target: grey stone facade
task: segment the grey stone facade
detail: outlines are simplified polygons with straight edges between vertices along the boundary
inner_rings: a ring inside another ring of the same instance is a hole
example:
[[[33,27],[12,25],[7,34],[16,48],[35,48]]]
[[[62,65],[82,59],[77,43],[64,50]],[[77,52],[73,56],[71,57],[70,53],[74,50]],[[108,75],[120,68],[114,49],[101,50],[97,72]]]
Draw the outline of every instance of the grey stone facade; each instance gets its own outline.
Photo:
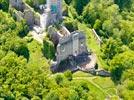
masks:
[[[76,31],[72,33],[68,36],[66,36],[62,38],[61,37],[57,46],[57,53],[56,58],[57,56],[57,62],[59,63],[63,60],[64,60],[69,56],[77,56],[85,52],[87,52],[85,37],[82,32]]]
[[[62,0],[47,0],[47,8],[51,9],[50,10],[51,18],[50,16],[51,21],[50,19],[51,22],[49,23],[54,23],[60,20],[61,18],[62,20]]]
[[[24,15],[24,19],[26,19],[28,25],[31,26],[29,25],[33,26],[35,22],[34,19],[35,19],[34,14],[35,13],[30,10],[25,10]]]
[[[40,17],[36,15],[36,14],[33,9],[34,8],[32,8],[27,4],[22,1],[24,0],[10,0],[10,6],[11,8],[15,8],[17,10],[13,10],[15,11],[13,14],[13,16],[15,16],[17,20],[17,21],[21,21],[21,20],[25,19],[28,25],[31,27],[34,25],[39,25],[39,23]]]
[[[42,15],[41,16],[41,27],[45,29],[49,27],[47,26],[49,26],[58,22],[61,20],[62,20],[62,0],[47,0],[47,3],[45,7],[44,5],[44,11]]]
[[[64,60],[70,56],[77,56],[83,53],[87,53],[86,41],[85,34],[84,36],[83,32],[79,31],[75,31],[71,33],[66,29],[67,28],[63,26],[60,28],[61,29],[56,31],[56,29],[52,27],[49,27],[48,31],[51,38],[53,42],[56,46],[56,59],[57,63],[59,63]]]
[[[38,15],[40,16],[38,16],[36,15],[34,10],[22,0],[10,0],[10,7],[16,8],[18,10],[15,14],[16,18],[17,17],[16,19],[19,19],[18,22],[19,20],[20,22],[20,17],[26,20],[27,24],[30,26],[38,25],[38,26],[42,28],[42,30],[44,30],[48,28],[48,26],[49,26],[56,23],[62,19],[62,1],[60,0],[47,0],[47,4],[45,5],[46,4],[42,5],[39,5],[37,0],[33,2],[35,4],[33,5],[39,6],[37,7],[42,9],[39,9],[44,11]],[[21,11],[23,14],[20,15],[18,11]]]
[[[11,6],[20,10],[24,9],[23,8],[23,0],[9,0],[9,2]]]

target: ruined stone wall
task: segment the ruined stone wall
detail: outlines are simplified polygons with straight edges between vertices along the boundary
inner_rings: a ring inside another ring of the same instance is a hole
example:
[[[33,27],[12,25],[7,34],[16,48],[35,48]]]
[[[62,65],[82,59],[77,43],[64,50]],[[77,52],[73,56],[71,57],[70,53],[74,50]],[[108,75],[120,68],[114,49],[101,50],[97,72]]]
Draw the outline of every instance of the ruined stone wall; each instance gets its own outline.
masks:
[[[70,34],[69,36],[65,36],[61,38],[60,37],[59,43],[57,47],[57,63],[59,63],[63,60],[65,60],[68,56],[73,54],[73,48],[72,41],[72,37]]]
[[[61,39],[61,34],[59,33],[58,32],[53,26],[49,26],[48,29],[48,33],[50,38],[54,44],[55,45],[57,46],[59,42],[60,37]]]
[[[23,8],[23,0],[9,0],[10,6],[20,10],[24,9]]]
[[[77,56],[79,53],[79,33],[76,33],[72,35],[72,41],[73,49],[72,47],[73,51],[73,55]]]
[[[50,23],[51,18],[50,9],[48,9],[48,8],[44,10],[44,12],[40,17],[40,22],[41,26],[43,29],[47,29],[51,24]]]
[[[16,11],[13,16],[15,17],[17,21],[19,21],[23,20],[24,16],[24,14],[20,11]]]
[[[34,24],[34,12],[30,10],[25,10],[24,13],[24,18],[29,26],[33,26]]]
[[[72,47],[73,49],[72,45],[73,47],[72,42],[71,40],[70,42],[68,42],[65,44],[58,44],[57,49],[57,63],[59,63],[63,60],[65,60],[68,56],[73,54],[73,50]]]
[[[29,5],[24,2],[22,1],[24,0],[10,0],[10,3],[11,7],[12,7],[18,10],[19,11],[20,11],[24,14],[23,18],[24,18],[29,26],[38,25],[43,29],[44,29],[44,30],[48,28],[48,26],[52,25],[59,22],[62,18],[62,10],[61,12],[62,8],[61,10],[62,5],[62,1],[60,0],[47,0],[47,7],[48,8],[44,9],[44,13],[42,14],[40,15],[42,16],[36,16],[34,11]],[[39,2],[38,0],[34,0],[33,3],[39,7]],[[16,16],[18,21],[20,21],[20,19],[21,18],[18,18],[23,16],[18,16],[20,15],[17,11],[16,15],[17,14]]]
[[[61,26],[61,27],[60,31],[62,35],[67,36],[71,34],[68,29],[64,26]]]
[[[88,53],[86,52],[89,52],[87,50],[86,43],[85,39],[80,39],[79,42],[79,52],[80,54],[84,52]]]
[[[31,26],[36,25],[40,25],[40,15],[38,15],[34,12],[33,8],[32,8],[27,4],[25,3],[21,0],[17,0],[17,3],[16,0],[10,0],[10,6],[13,8],[17,8],[17,9],[14,14],[14,16],[15,16],[17,21],[21,21],[21,20],[25,19],[28,25]]]
[[[92,32],[95,38],[97,43],[99,46],[100,47],[102,43],[102,40],[96,32],[95,29],[92,29]]]
[[[75,32],[77,33],[72,33],[71,35],[64,37],[63,38],[59,40],[59,43],[57,47],[57,63],[59,63],[63,60],[64,60],[70,55],[76,56],[84,52],[87,53],[86,43],[86,39],[85,38],[82,34],[83,33]]]
[[[34,11],[30,6],[25,3],[24,6],[24,10],[23,15],[24,13],[24,18],[29,26],[33,26],[34,24],[34,18],[35,20],[34,15]]]
[[[40,15],[38,13],[34,13],[34,24],[40,26]]]

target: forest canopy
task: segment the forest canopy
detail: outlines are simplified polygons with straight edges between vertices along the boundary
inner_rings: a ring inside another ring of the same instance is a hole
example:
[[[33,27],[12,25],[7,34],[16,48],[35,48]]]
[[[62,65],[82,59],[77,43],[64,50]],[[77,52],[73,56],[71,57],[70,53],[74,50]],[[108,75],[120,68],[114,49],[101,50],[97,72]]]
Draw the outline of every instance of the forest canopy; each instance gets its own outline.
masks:
[[[0,99],[3,98],[7,100],[25,99],[40,100],[44,99],[47,100],[87,100],[91,99],[96,100],[104,99],[108,96],[105,95],[97,89],[96,89],[86,80],[75,80],[72,73],[68,71],[64,73],[60,73],[53,75],[50,71],[50,60],[54,58],[54,51],[55,53],[54,45],[47,39],[46,41],[44,38],[44,45],[42,46],[33,40],[31,36],[29,36],[29,29],[25,21],[25,20],[18,22],[11,16],[9,9],[9,0],[0,0]],[[134,100],[134,38],[134,0],[63,0],[64,10],[66,17],[63,23],[72,31],[79,29],[80,25],[86,25],[86,30],[91,29],[95,29],[98,35],[103,41],[100,48],[100,52],[98,56],[104,62],[106,66],[100,66],[103,68],[111,72],[111,78],[116,86],[117,92],[117,97],[121,98],[125,100]],[[35,7],[33,0],[25,0],[30,6]],[[86,37],[87,35],[87,45],[89,45],[90,35],[87,30]],[[39,3],[41,4],[45,2],[45,0],[40,0]]]

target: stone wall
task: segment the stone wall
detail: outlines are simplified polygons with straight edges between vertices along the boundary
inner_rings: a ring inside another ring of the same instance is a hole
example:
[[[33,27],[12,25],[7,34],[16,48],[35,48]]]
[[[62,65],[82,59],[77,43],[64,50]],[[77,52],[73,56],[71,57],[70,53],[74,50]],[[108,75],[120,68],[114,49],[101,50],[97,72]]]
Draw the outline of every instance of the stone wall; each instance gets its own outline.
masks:
[[[24,14],[20,11],[16,11],[13,16],[15,16],[16,20],[19,21],[23,20]]]
[[[36,14],[33,9],[34,8],[32,8],[27,4],[25,3],[21,0],[17,0],[17,3],[16,0],[10,0],[10,6],[17,9],[14,14],[14,16],[15,16],[17,21],[21,21],[21,20],[25,19],[28,25],[31,27],[34,25],[40,25],[40,15]]]
[[[51,39],[55,45],[57,50],[55,51],[57,51],[56,54],[57,63],[60,63],[61,61],[66,59],[69,55],[76,56],[83,53],[84,52],[88,53],[87,52],[86,41],[86,39],[83,33],[79,31],[77,31],[70,33],[65,26],[61,26],[59,31],[55,28],[52,26],[51,25],[48,29],[48,32]]]
[[[65,44],[58,44],[57,49],[57,63],[59,63],[63,60],[65,60],[68,56],[73,54],[73,47],[71,46],[73,46],[71,41],[69,42],[68,42]]]
[[[38,13],[34,13],[34,24],[40,26],[40,15]]]
[[[62,18],[62,8],[61,10],[62,4],[61,6],[62,2],[61,0],[47,0],[47,7],[46,9],[44,5],[41,6],[44,6],[43,11],[43,13],[40,12],[41,15],[38,16],[36,15],[34,10],[29,5],[24,2],[22,1],[24,0],[10,0],[10,6],[18,10],[19,11],[20,11],[24,14],[23,17],[24,18],[29,26],[37,25],[43,29],[44,30],[46,30],[48,27],[49,26],[59,22]],[[20,12],[16,12],[16,15],[14,15],[18,18],[16,18],[19,22],[21,18],[19,18],[23,16],[20,15]],[[39,1],[37,0],[35,0],[33,1],[34,5],[38,6],[39,9]],[[55,13],[53,13],[53,8],[54,10],[56,6],[56,10],[57,9]],[[55,6],[54,8],[51,6]]]
[[[24,18],[29,26],[33,26],[34,24],[34,12],[30,10],[25,10],[24,13]]]
[[[9,0],[10,5],[15,8],[21,10],[23,9],[23,0]]]
[[[71,35],[67,36],[64,37],[59,40],[59,43],[57,47],[57,63],[60,63],[61,61],[66,59],[69,55],[76,56],[84,52],[87,52],[86,43],[85,42],[85,38],[83,34],[79,32],[73,32],[75,33],[71,33]]]
[[[59,63],[63,60],[64,60],[70,55],[76,56],[83,53],[84,52],[88,53],[87,52],[86,41],[86,39],[83,33],[84,32],[77,31],[70,33],[65,26],[61,26],[59,32],[57,29],[52,26],[51,26],[48,28],[48,32],[51,39],[56,46],[57,51],[56,54],[57,59],[57,63]]]
[[[51,17],[48,18],[50,19],[48,23],[53,24],[59,22],[61,19],[62,21],[62,0],[47,0],[47,9],[48,7],[51,11]]]
[[[61,26],[60,33],[65,36],[66,36],[71,34],[68,29],[64,26]]]
[[[93,34],[95,38],[98,45],[101,46],[102,42],[101,38],[100,38],[94,29],[92,29]]]
[[[48,29],[48,31],[50,38],[55,45],[57,46],[59,42],[60,37],[61,39],[61,35],[53,26],[49,26]]]

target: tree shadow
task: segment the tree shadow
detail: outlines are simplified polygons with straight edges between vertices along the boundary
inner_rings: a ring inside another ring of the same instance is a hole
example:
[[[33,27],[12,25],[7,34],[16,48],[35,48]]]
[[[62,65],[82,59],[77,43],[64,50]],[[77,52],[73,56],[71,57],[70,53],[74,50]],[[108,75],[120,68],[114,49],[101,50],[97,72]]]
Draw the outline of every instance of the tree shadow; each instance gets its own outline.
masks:
[[[28,62],[29,60],[30,54],[28,48],[25,46],[20,46],[15,52],[18,56],[22,56],[27,59]]]

